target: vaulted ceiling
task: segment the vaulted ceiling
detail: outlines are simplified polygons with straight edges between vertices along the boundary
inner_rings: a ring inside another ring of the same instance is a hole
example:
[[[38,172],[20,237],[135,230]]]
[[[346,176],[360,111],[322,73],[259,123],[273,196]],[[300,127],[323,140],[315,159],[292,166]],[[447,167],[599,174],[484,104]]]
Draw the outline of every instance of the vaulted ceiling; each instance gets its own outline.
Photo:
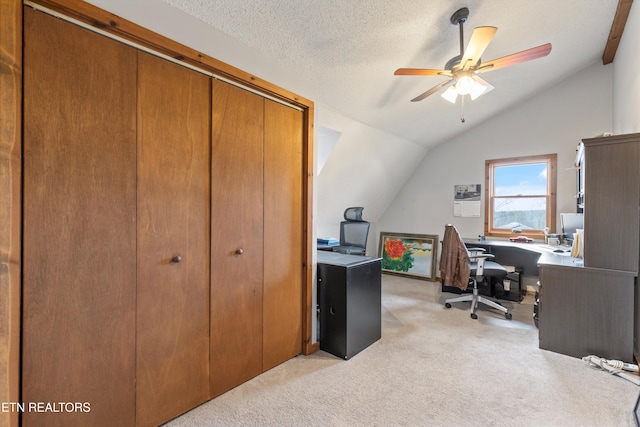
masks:
[[[368,125],[427,147],[446,141],[548,87],[597,62],[601,62],[619,0],[454,0],[379,0],[357,1],[333,0],[162,0],[166,3],[201,20],[252,49],[303,76],[317,89],[315,102]],[[460,53],[459,27],[451,23],[450,16],[461,7],[469,7],[470,14],[464,28],[466,46],[474,28],[480,26],[494,26],[499,29],[482,56],[484,62],[547,43],[552,43],[552,51],[548,56],[486,73],[481,76],[496,88],[472,102],[466,97],[464,108],[465,123],[461,123],[462,107],[459,99],[455,106],[436,94],[418,102],[409,102],[413,98],[448,78],[437,76],[394,76],[394,71],[399,67],[443,68],[448,60]]]

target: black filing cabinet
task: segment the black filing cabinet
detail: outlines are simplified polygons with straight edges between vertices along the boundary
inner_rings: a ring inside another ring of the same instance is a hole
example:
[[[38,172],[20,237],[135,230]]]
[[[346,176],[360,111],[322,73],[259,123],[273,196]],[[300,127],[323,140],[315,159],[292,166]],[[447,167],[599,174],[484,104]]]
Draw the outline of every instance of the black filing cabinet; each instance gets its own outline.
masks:
[[[318,252],[318,296],[320,333],[319,338],[321,349],[343,359],[349,359],[381,338],[381,260],[368,257],[326,252]]]

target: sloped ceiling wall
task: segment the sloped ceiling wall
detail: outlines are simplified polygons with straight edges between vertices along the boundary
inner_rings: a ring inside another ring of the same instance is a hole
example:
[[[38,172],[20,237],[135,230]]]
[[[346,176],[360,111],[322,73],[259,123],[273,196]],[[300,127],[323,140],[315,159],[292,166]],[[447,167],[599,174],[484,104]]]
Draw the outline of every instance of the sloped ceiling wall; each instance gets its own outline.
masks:
[[[341,136],[341,132],[331,129],[321,125],[317,125],[316,128],[316,160],[317,170],[316,175],[320,174],[330,155]]]
[[[363,218],[373,223],[368,240],[368,254],[372,255],[376,253],[376,238],[375,225],[427,152],[426,148],[358,122],[322,106],[317,106],[317,121],[325,127],[340,133],[338,140],[318,175],[317,182],[317,209],[316,224],[318,236],[339,238],[339,224],[347,207],[358,206],[364,207]],[[318,151],[323,144],[323,134],[318,132]]]

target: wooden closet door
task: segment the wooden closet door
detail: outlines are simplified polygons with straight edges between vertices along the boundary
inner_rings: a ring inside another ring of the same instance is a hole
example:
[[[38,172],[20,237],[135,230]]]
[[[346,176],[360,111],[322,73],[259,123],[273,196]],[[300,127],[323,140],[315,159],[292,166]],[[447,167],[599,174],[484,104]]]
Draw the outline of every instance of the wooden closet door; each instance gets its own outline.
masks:
[[[131,48],[27,7],[24,11],[24,184],[23,240],[22,402],[86,402],[85,412],[36,412],[25,409],[22,419],[23,425],[133,425],[135,415],[135,366],[136,192],[136,51]]]
[[[209,398],[209,309],[210,207],[210,127],[211,113],[209,77],[145,53],[140,53],[138,69],[138,236],[137,353],[137,425],[157,425],[196,406]]]
[[[212,192],[211,305],[211,394],[216,396],[246,381],[262,372],[263,222],[263,98],[244,90],[214,79],[213,83]]]
[[[303,141],[302,137],[303,123],[302,112],[267,99],[265,105],[265,125],[264,148],[265,153],[264,192],[264,308],[263,367],[265,371],[301,353],[302,349],[302,276],[303,232],[302,228],[303,210],[302,196],[303,168]]]

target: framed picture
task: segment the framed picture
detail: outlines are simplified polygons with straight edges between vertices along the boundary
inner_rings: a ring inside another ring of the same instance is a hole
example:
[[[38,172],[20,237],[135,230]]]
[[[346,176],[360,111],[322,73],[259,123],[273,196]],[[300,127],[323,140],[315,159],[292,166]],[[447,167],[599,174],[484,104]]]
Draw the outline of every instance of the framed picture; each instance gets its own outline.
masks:
[[[386,273],[410,276],[419,279],[436,281],[436,262],[439,239],[437,235],[429,235],[398,233],[381,232],[380,237],[379,255],[382,259],[382,272]]]

